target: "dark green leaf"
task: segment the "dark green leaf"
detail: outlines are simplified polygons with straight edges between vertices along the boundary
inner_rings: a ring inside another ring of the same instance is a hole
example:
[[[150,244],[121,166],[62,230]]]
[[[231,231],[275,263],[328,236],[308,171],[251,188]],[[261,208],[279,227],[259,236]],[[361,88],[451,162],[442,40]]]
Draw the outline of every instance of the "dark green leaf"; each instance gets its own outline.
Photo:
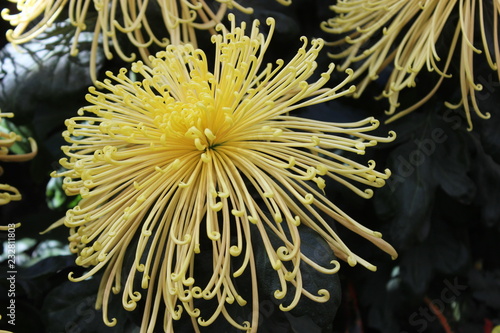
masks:
[[[427,288],[433,273],[431,262],[432,256],[430,255],[428,247],[419,245],[419,246],[414,247],[405,252],[401,259],[401,276],[402,280],[409,284],[414,293],[419,294],[424,293]]]
[[[340,303],[340,283],[337,274],[331,275],[326,275],[317,271],[308,265],[302,262],[300,268],[303,281],[303,288],[316,295],[319,290],[323,289],[329,292],[330,296],[329,300],[323,303],[313,301],[302,295],[302,296],[296,307],[289,312],[293,317],[300,318],[302,322],[312,320],[317,325],[322,328],[327,328],[332,323]],[[279,300],[274,297],[274,293],[281,289],[278,277],[276,272],[271,266],[265,250],[263,246],[260,242],[254,242],[255,257],[258,264],[257,269],[257,275],[259,283],[259,289],[264,298],[272,301],[277,307],[281,304],[286,307],[292,302],[296,290],[294,286],[290,284],[287,285],[288,289],[287,294],[284,298]],[[333,252],[326,243],[317,233],[306,227],[300,227],[301,243],[301,250],[305,255],[318,264],[324,267],[333,267],[330,261],[335,259]],[[279,244],[278,238],[270,233],[269,234],[274,246]],[[281,310],[276,309],[277,313]]]
[[[473,296],[478,300],[499,311],[500,311],[500,271],[485,271],[471,270],[469,274],[469,282],[470,286],[473,290]]]
[[[378,191],[373,201],[378,214],[383,218],[391,220],[390,238],[394,246],[399,249],[407,247],[426,236],[432,207],[434,194],[436,186],[432,178],[431,160],[422,153],[413,142],[407,142],[392,150],[389,159],[389,167],[393,173],[385,187]]]
[[[1,65],[0,70],[2,77],[0,88],[0,104],[4,112],[15,112],[16,116],[26,119],[31,118],[37,111],[40,102],[52,106],[43,111],[48,112],[51,108],[53,113],[58,113],[57,110],[68,109],[68,103],[73,103],[74,93],[80,94],[91,84],[89,68],[90,50],[90,44],[92,40],[92,33],[85,32],[80,35],[80,51],[77,56],[70,56],[71,41],[74,33],[68,20],[54,25],[53,29],[31,41],[15,48],[11,44],[7,44],[0,52]],[[58,35],[62,27],[68,27],[65,35]],[[98,63],[102,63],[102,56],[98,53]],[[47,120],[47,122],[40,125],[45,126],[53,121]],[[69,107],[74,112],[73,108]]]
[[[500,165],[494,161],[492,157],[484,152],[479,144],[476,146],[477,150],[477,155],[475,159],[473,168],[474,172],[473,176],[477,185],[481,190],[476,197],[475,203],[480,207],[481,213],[481,218],[483,222],[490,226],[495,225],[499,225],[500,217],[500,193],[497,188],[500,188]]]
[[[57,256],[51,257],[44,259],[29,267],[23,270],[19,276],[25,279],[40,279],[45,278],[69,267],[74,266],[75,256],[73,255],[68,255],[64,256]]]
[[[45,298],[42,309],[42,313],[46,323],[47,332],[62,332],[101,333],[113,331],[118,332],[129,332],[132,328],[126,319],[125,311],[119,306],[121,299],[117,300],[112,306],[113,310],[110,316],[116,317],[118,323],[113,328],[107,327],[102,320],[102,311],[95,309],[95,303],[99,281],[99,276],[87,280],[79,282],[66,281],[59,286],[53,289]]]

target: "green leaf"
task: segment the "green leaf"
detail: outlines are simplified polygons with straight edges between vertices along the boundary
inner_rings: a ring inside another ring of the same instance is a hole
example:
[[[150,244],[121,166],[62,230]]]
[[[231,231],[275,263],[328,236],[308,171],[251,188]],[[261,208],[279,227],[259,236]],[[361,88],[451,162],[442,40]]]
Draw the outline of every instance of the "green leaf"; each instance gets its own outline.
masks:
[[[125,332],[125,328],[130,324],[127,320],[125,310],[118,306],[121,299],[117,299],[110,306],[114,310],[110,315],[116,317],[118,323],[113,328],[107,327],[102,320],[102,310],[95,310],[95,303],[100,280],[100,276],[98,275],[90,279],[79,282],[66,281],[47,294],[42,307],[42,313],[46,323],[47,332],[78,332],[95,333],[115,331],[116,332]]]
[[[340,303],[341,294],[341,288],[339,279],[337,274],[329,275],[318,272],[316,269],[302,262],[300,265],[300,271],[302,275],[303,288],[316,296],[318,291],[322,289],[327,290],[330,296],[328,300],[322,303],[314,301],[302,295],[298,304],[288,313],[296,319],[288,319],[293,327],[299,323],[313,322],[319,327],[324,329],[330,327],[334,319]],[[262,243],[257,241],[253,244],[257,265],[257,276],[259,284],[259,291],[262,295],[264,300],[269,300],[276,305],[276,310],[269,314],[278,313],[282,311],[277,307],[281,304],[286,307],[291,303],[295,294],[295,288],[291,283],[286,284],[288,289],[287,294],[284,298],[279,300],[274,297],[275,292],[281,289],[277,273],[271,266],[266,252]],[[319,265],[329,268],[334,266],[329,262],[336,259],[333,252],[321,236],[314,231],[306,227],[299,227],[299,231],[301,239],[301,251],[308,257]],[[271,233],[269,233],[270,238],[276,248],[280,246],[280,241]],[[260,238],[257,233],[254,238]],[[285,261],[284,266],[288,265]]]
[[[474,172],[472,176],[475,181],[477,186],[480,190],[475,198],[475,203],[480,209],[481,215],[481,219],[487,226],[500,225],[500,205],[498,204],[500,201],[500,191],[498,190],[500,187],[500,165],[493,159],[491,155],[486,154],[479,143],[476,142],[477,153],[475,157],[472,169]]]
[[[49,277],[54,275],[62,270],[75,265],[74,263],[75,257],[74,255],[65,255],[63,256],[57,256],[49,257],[40,261],[33,265],[25,269],[20,273],[20,277],[24,279],[30,280],[37,279],[45,279]]]
[[[72,109],[72,113],[76,111],[73,107],[76,95],[83,95],[82,92],[91,84],[89,68],[90,46],[93,36],[91,32],[83,32],[79,38],[80,52],[75,56],[70,56],[70,51],[74,30],[69,21],[55,23],[53,28],[36,38],[22,45],[15,47],[8,43],[0,52],[1,63],[0,68],[2,79],[0,86],[0,105],[4,112],[15,112],[16,117],[21,117],[25,120],[31,119],[39,111],[40,103],[47,106],[44,112],[59,113],[58,110]],[[102,63],[103,57],[99,51],[98,55],[98,64]],[[53,122],[48,120],[40,125],[42,127]]]
[[[455,236],[452,229],[444,221],[437,219],[433,219],[433,223],[428,238],[421,243],[409,249],[402,254],[400,263],[402,280],[409,284],[415,294],[424,294],[432,278],[438,273],[449,275],[456,275],[465,267],[470,258],[468,250],[465,244]]]
[[[393,175],[387,181],[386,186],[379,191],[374,199],[377,214],[384,219],[391,221],[391,237],[393,244],[400,250],[419,242],[426,238],[430,225],[437,189],[441,188],[447,195],[465,204],[470,204],[474,199],[476,192],[476,185],[469,176],[472,168],[471,159],[471,136],[466,130],[452,122],[449,117],[438,113],[417,113],[409,116],[408,122],[413,124],[396,125],[394,129],[398,135],[395,143],[400,145],[390,151],[388,158],[388,163]]]
[[[380,217],[391,220],[390,238],[392,243],[398,250],[407,247],[425,237],[428,229],[436,185],[431,176],[432,171],[430,159],[422,157],[418,162],[416,156],[423,156],[413,142],[406,142],[392,150],[389,156],[388,164],[393,173],[386,186],[379,190],[374,198],[375,209]]]
[[[473,269],[468,274],[470,287],[473,291],[473,295],[475,299],[482,303],[487,305],[498,311],[500,310],[500,270],[488,271],[481,271]]]

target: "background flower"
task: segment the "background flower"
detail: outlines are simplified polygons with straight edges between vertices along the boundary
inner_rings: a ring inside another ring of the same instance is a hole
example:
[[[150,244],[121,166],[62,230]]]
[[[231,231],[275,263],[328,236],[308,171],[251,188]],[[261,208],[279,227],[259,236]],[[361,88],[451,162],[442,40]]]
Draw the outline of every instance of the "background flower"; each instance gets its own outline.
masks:
[[[92,80],[96,82],[96,67],[98,48],[101,40],[104,53],[107,59],[113,58],[112,48],[119,57],[128,62],[136,60],[136,56],[123,42],[124,35],[137,50],[144,61],[148,63],[148,57],[151,53],[150,48],[164,48],[170,44],[190,43],[196,46],[196,29],[209,30],[214,34],[214,27],[223,20],[228,9],[235,9],[248,13],[252,12],[251,8],[240,6],[236,0],[168,0],[146,1],[129,0],[120,2],[105,0],[66,1],[62,0],[8,0],[17,4],[18,13],[13,13],[8,9],[2,10],[2,17],[16,27],[6,32],[8,41],[14,44],[23,44],[43,33],[57,21],[63,12],[67,10],[70,22],[76,29],[71,50],[71,55],[77,55],[79,46],[79,35],[85,31],[94,31],[94,36],[92,42],[90,63]],[[291,0],[276,0],[281,4],[286,5],[290,4]]]
[[[446,77],[459,76],[461,98],[457,104],[446,104],[453,109],[463,106],[470,129],[472,129],[471,108],[480,117],[486,119],[490,117],[489,113],[481,112],[475,93],[483,89],[483,85],[475,80],[479,77],[475,73],[474,54],[480,54],[492,70],[497,71],[500,76],[498,65],[500,54],[498,40],[498,20],[500,13],[500,5],[498,1],[439,1],[435,0],[419,1],[396,1],[346,0],[329,7],[339,15],[321,24],[324,30],[336,34],[348,34],[342,39],[331,44],[335,46],[342,45],[345,49],[330,55],[335,59],[344,59],[341,69],[360,63],[354,76],[362,79],[356,96],[364,91],[369,82],[381,78],[386,84],[382,96],[387,97],[390,103],[388,122],[395,120],[411,112],[426,103],[437,91]],[[417,86],[417,78],[423,70],[436,73],[440,76],[431,87],[423,87],[429,92],[411,106],[400,110],[400,93],[403,89]],[[385,77],[384,70],[388,71],[389,77]],[[456,66],[451,64],[456,61],[460,63]]]
[[[337,235],[322,213],[369,240],[395,258],[397,254],[392,247],[381,239],[381,234],[367,229],[349,217],[324,195],[325,178],[333,178],[367,199],[373,195],[372,189],[360,190],[354,183],[377,187],[382,187],[391,172],[378,173],[372,160],[366,166],[346,158],[333,150],[364,153],[365,148],[394,139],[394,132],[386,138],[366,134],[379,126],[372,117],[355,123],[339,124],[294,117],[288,113],[303,107],[328,101],[353,92],[354,86],[341,91],[352,74],[335,88],[325,88],[334,65],[315,82],[307,83],[317,66],[315,60],[323,45],[323,40],[313,40],[309,48],[306,37],[297,53],[288,63],[278,59],[277,66],[263,65],[263,59],[274,29],[274,20],[269,19],[270,31],[267,38],[259,32],[257,20],[247,36],[244,23],[238,28],[230,15],[231,29],[211,38],[216,47],[214,70],[209,70],[205,52],[190,45],[173,45],[150,59],[151,67],[137,61],[131,68],[137,79],[131,79],[126,70],[99,84],[107,93],[91,88],[87,100],[93,104],[81,109],[78,116],[66,121],[65,139],[73,145],[62,147],[68,158],[61,159],[61,165],[68,170],[53,174],[64,178],[64,189],[68,195],[82,195],[82,201],[67,213],[63,223],[71,229],[70,248],[78,254],[77,264],[93,268],[74,281],[83,281],[106,265],[96,306],[103,307],[104,321],[111,326],[117,321],[107,319],[109,295],[123,290],[123,307],[133,311],[139,300],[146,297],[141,330],[153,329],[159,317],[164,317],[163,330],[172,332],[173,322],[184,310],[192,317],[194,327],[211,325],[220,314],[232,325],[240,329],[258,329],[259,301],[255,252],[252,245],[255,232],[261,239],[269,262],[279,278],[280,286],[273,294],[280,301],[291,291],[293,295],[289,303],[279,305],[284,312],[293,309],[303,295],[317,302],[326,302],[330,296],[328,290],[306,290],[302,285],[301,262],[325,274],[337,273],[338,263],[333,260],[331,267],[321,267],[301,251],[300,224],[320,234],[339,257],[354,265],[358,262],[370,269],[375,267],[350,251]],[[241,307],[250,301],[252,308],[251,323],[237,321],[228,309],[235,301]],[[199,272],[207,281],[199,282],[194,258],[203,250],[212,252],[212,265]],[[237,277],[249,274],[252,287],[251,300],[240,296]],[[124,261],[125,254],[138,236],[134,260],[127,273]],[[208,313],[202,299],[217,303],[213,313]],[[135,284],[138,280],[146,291],[139,292]],[[159,303],[165,304],[165,314],[159,313]],[[241,255],[242,263],[235,266],[235,259]],[[124,287],[120,281],[123,272],[126,277]]]
[[[0,130],[0,162],[21,162],[30,160],[37,154],[37,146],[35,140],[31,138],[27,138],[30,144],[32,152],[24,154],[9,154],[9,148],[17,141],[21,141],[21,137],[13,132],[6,133]],[[21,195],[18,190],[18,189],[7,184],[0,184],[0,205],[4,205],[12,201],[16,201],[21,200]],[[0,126],[4,117],[13,117],[13,113],[0,113]],[[0,165],[0,177],[3,173],[3,169]]]

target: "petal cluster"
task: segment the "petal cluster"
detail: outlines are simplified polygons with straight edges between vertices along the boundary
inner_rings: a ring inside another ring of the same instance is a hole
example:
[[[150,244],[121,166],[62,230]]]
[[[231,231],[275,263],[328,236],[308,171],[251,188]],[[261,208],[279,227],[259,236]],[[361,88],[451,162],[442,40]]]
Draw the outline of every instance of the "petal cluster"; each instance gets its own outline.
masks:
[[[341,69],[359,62],[360,66],[355,75],[362,78],[356,94],[360,95],[370,81],[377,79],[384,69],[389,68],[390,73],[382,96],[387,97],[390,103],[390,109],[386,112],[391,116],[389,121],[395,120],[411,112],[422,105],[432,97],[441,85],[444,79],[455,75],[459,78],[461,99],[456,105],[446,103],[451,109],[463,106],[470,129],[472,129],[471,110],[484,120],[491,116],[487,113],[482,113],[478,104],[475,93],[482,90],[483,86],[477,82],[474,73],[474,54],[482,54],[492,70],[497,71],[500,79],[500,71],[498,64],[500,53],[498,31],[498,21],[500,14],[500,5],[499,1],[466,0],[440,1],[436,0],[416,1],[401,1],[343,0],[330,8],[337,13],[335,17],[322,24],[323,30],[336,34],[348,34],[344,38],[331,44],[345,49],[330,56],[336,59],[344,59]],[[408,87],[415,87],[417,76],[424,70],[437,73],[439,77],[427,95],[414,105],[402,110],[398,109],[399,105],[399,92]],[[451,67],[454,55],[459,59],[459,64]],[[446,46],[443,50],[437,46],[438,42]]]
[[[196,45],[196,29],[215,31],[214,27],[222,21],[228,9],[236,9],[246,13],[252,13],[252,8],[243,7],[235,0],[164,0],[148,1],[128,0],[122,1],[94,0],[9,0],[17,5],[18,13],[11,13],[9,9],[4,9],[1,16],[16,28],[7,32],[7,40],[14,44],[23,44],[43,33],[55,23],[66,10],[70,22],[76,29],[71,51],[74,56],[78,53],[78,40],[81,33],[89,30],[94,32],[90,60],[92,80],[96,82],[96,69],[97,49],[101,40],[105,56],[109,59],[113,58],[112,48],[121,59],[130,62],[136,60],[136,54],[128,54],[122,40],[124,36],[136,47],[143,60],[147,62],[150,54],[149,49],[155,45],[163,48],[170,44],[188,43]],[[284,5],[290,4],[291,0],[275,0]]]
[[[0,131],[0,162],[21,162],[30,160],[37,154],[37,146],[35,140],[29,137],[28,139],[30,143],[32,152],[25,154],[9,154],[9,148],[16,142],[22,139],[20,136],[13,132],[7,133]],[[18,189],[8,184],[0,184],[0,205],[5,205],[12,201],[17,201],[21,200],[21,195]],[[3,117],[13,117],[12,113],[0,113],[0,124]],[[8,227],[0,226],[0,230],[7,230]],[[3,173],[3,169],[0,165],[0,177]]]
[[[30,143],[32,152],[25,154],[16,154],[18,155],[9,154],[9,148],[16,142],[22,139],[19,135],[13,132],[6,133],[0,131],[0,162],[20,162],[27,161],[31,159],[36,155],[37,151],[37,146],[35,140],[29,137],[28,139]],[[21,195],[18,190],[14,187],[7,184],[0,184],[0,206],[8,203],[11,201],[16,201],[21,200]],[[13,117],[12,113],[0,113],[0,120],[5,117]],[[0,165],[0,175],[4,174],[3,173],[3,169]]]
[[[108,72],[108,77],[86,96],[90,105],[79,110],[78,115],[66,121],[67,129],[63,134],[69,145],[62,148],[67,156],[59,162],[67,171],[55,172],[53,177],[64,177],[64,189],[68,195],[81,195],[80,205],[69,210],[61,223],[70,228],[70,247],[78,256],[76,263],[90,269],[80,277],[71,276],[71,280],[82,281],[105,267],[97,303],[103,310],[105,322],[111,326],[117,322],[108,318],[108,304],[111,293],[121,293],[124,308],[134,310],[138,302],[145,302],[141,331],[153,331],[156,322],[162,323],[165,331],[172,332],[175,320],[183,314],[191,316],[194,329],[211,324],[220,316],[239,329],[257,331],[259,302],[256,265],[252,239],[258,235],[281,284],[274,297],[281,300],[292,291],[292,302],[280,305],[284,311],[294,308],[302,296],[321,302],[329,298],[327,290],[306,290],[303,286],[300,264],[306,264],[326,274],[336,273],[340,264],[333,260],[330,267],[321,267],[301,252],[300,225],[310,228],[322,236],[338,256],[353,265],[359,263],[371,269],[376,268],[352,252],[335,233],[327,216],[372,242],[393,257],[397,255],[392,247],[381,239],[381,234],[367,229],[352,219],[325,196],[324,190],[327,177],[336,180],[367,199],[372,196],[373,190],[359,187],[382,187],[390,172],[377,172],[373,160],[364,165],[345,158],[344,152],[365,153],[365,148],[394,139],[394,132],[383,138],[368,134],[379,125],[373,117],[353,123],[338,124],[294,117],[292,111],[353,93],[355,87],[345,87],[353,74],[348,70],[346,79],[333,88],[327,87],[333,65],[315,82],[308,83],[317,66],[315,60],[324,44],[320,39],[309,42],[304,36],[303,45],[289,62],[279,60],[274,64],[264,64],[263,59],[274,29],[274,20],[268,18],[269,32],[266,37],[259,30],[259,22],[255,20],[248,33],[244,22],[238,27],[230,14],[231,27],[212,37],[215,48],[215,62],[210,69],[205,52],[190,45],[172,45],[149,59],[150,66],[140,61],[133,64],[131,73],[124,69],[116,75]],[[212,259],[204,281],[195,280],[196,258],[202,251],[210,251]],[[254,314],[251,322],[241,322],[231,316],[228,306],[250,306]],[[238,278],[251,277],[252,299],[245,299],[238,291]],[[135,251],[133,264],[128,266],[125,262],[129,251]],[[204,301],[217,303],[210,313],[203,307]]]

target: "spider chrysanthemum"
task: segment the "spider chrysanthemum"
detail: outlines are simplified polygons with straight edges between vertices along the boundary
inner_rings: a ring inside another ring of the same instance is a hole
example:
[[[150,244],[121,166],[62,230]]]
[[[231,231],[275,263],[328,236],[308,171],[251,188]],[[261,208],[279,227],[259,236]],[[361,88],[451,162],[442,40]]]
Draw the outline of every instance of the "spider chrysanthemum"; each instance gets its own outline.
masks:
[[[132,311],[140,299],[145,302],[142,331],[152,331],[156,322],[164,323],[165,331],[172,332],[173,321],[184,314],[192,317],[193,327],[208,325],[221,315],[238,329],[256,331],[258,320],[258,294],[252,237],[259,236],[281,284],[274,297],[281,300],[294,285],[293,301],[281,305],[282,310],[291,310],[303,295],[319,302],[326,301],[330,294],[325,290],[306,290],[302,287],[301,262],[327,274],[337,273],[338,263],[334,260],[330,267],[321,267],[302,253],[298,225],[310,228],[324,238],[338,256],[353,265],[359,262],[369,268],[373,266],[349,250],[325,219],[326,215],[369,240],[395,258],[395,250],[381,239],[381,234],[365,228],[335,206],[324,194],[325,178],[329,177],[344,184],[363,197],[372,197],[372,189],[361,190],[355,185],[382,187],[390,171],[376,172],[373,160],[363,165],[344,157],[341,151],[363,154],[366,147],[393,140],[394,132],[384,138],[367,134],[379,125],[372,117],[355,123],[339,124],[299,118],[289,114],[294,110],[334,99],[353,92],[354,86],[344,89],[349,78],[333,88],[325,88],[334,65],[315,82],[307,83],[317,66],[315,59],[325,43],[321,40],[303,41],[303,45],[288,63],[278,60],[276,65],[263,65],[263,58],[274,29],[274,20],[268,19],[270,30],[267,38],[259,32],[257,20],[246,35],[244,22],[238,27],[230,14],[231,28],[211,37],[215,47],[215,65],[210,69],[204,52],[189,45],[170,46],[150,59],[151,67],[139,61],[132,65],[133,76],[124,69],[116,76],[108,72],[110,78],[99,84],[107,93],[91,88],[86,100],[93,104],[80,110],[78,116],[66,121],[65,139],[72,145],[62,147],[67,157],[60,162],[66,170],[52,175],[64,178],[64,189],[68,195],[82,195],[79,205],[67,212],[64,223],[70,230],[70,248],[78,254],[77,264],[92,268],[81,277],[70,277],[77,282],[83,280],[105,267],[96,307],[102,307],[106,324],[113,325],[115,321],[107,318],[110,293],[122,292],[123,306]],[[207,241],[211,246],[211,270],[202,273],[208,282],[202,283],[193,278],[195,258]],[[232,318],[226,308],[229,304],[243,306],[248,303],[253,311],[251,323]],[[252,298],[246,300],[238,293],[237,280],[243,275],[252,277]],[[133,248],[136,258],[131,268],[123,273],[125,253]],[[214,312],[203,311],[203,300],[218,303]],[[160,304],[164,304],[166,310],[159,313]],[[233,264],[237,256],[240,264]]]
[[[24,154],[9,154],[9,148],[16,142],[22,139],[19,135],[13,132],[8,133],[0,131],[0,162],[21,162],[30,160],[37,154],[37,146],[35,140],[32,138],[28,138],[30,143],[32,152]],[[17,188],[14,187],[7,184],[0,184],[0,205],[6,204],[12,201],[16,201],[21,200],[21,195]],[[12,113],[0,113],[0,123],[3,117],[13,117]],[[3,169],[0,165],[0,177],[3,173]]]
[[[78,51],[78,36],[84,31],[92,30],[94,34],[90,56],[91,75],[94,82],[96,81],[96,58],[98,44],[101,37],[104,54],[109,59],[113,58],[112,48],[121,59],[130,62],[136,60],[136,54],[129,54],[122,49],[123,41],[120,41],[122,33],[136,48],[146,63],[150,54],[149,48],[154,44],[163,48],[170,44],[188,43],[196,45],[196,30],[213,30],[216,24],[220,23],[228,9],[237,9],[246,13],[251,13],[253,8],[243,7],[235,0],[161,0],[149,1],[127,0],[123,1],[93,0],[8,0],[17,4],[18,13],[12,13],[7,9],[2,10],[2,17],[16,27],[7,32],[7,40],[14,44],[23,44],[38,36],[54,24],[63,11],[67,11],[71,23],[76,29],[75,35],[71,49],[72,55],[76,55]],[[291,0],[275,0],[284,5],[290,4]]]
[[[461,100],[456,104],[445,103],[452,109],[463,105],[470,130],[472,127],[471,110],[484,119],[490,118],[490,114],[481,112],[475,93],[482,90],[483,86],[476,82],[474,71],[474,54],[482,54],[491,69],[497,71],[500,79],[500,70],[498,66],[500,55],[498,31],[498,21],[500,13],[500,1],[467,0],[443,1],[436,0],[416,1],[391,0],[387,1],[359,0],[343,0],[330,7],[338,15],[321,25],[325,31],[337,34],[348,34],[344,39],[331,43],[335,45],[346,45],[344,50],[331,56],[335,59],[345,59],[341,67],[346,68],[357,62],[361,63],[354,76],[363,77],[356,94],[360,95],[370,81],[377,79],[379,74],[392,62],[392,67],[383,95],[389,99],[390,109],[386,112],[391,116],[388,121],[396,120],[421,106],[433,96],[445,78],[459,76]],[[399,93],[406,88],[415,86],[417,77],[422,70],[434,71],[440,76],[431,90],[417,103],[403,110],[399,109]],[[460,63],[455,71],[450,65],[456,53]],[[449,24],[454,31],[448,37],[445,33]],[[438,41],[447,47],[442,51],[437,45]]]

